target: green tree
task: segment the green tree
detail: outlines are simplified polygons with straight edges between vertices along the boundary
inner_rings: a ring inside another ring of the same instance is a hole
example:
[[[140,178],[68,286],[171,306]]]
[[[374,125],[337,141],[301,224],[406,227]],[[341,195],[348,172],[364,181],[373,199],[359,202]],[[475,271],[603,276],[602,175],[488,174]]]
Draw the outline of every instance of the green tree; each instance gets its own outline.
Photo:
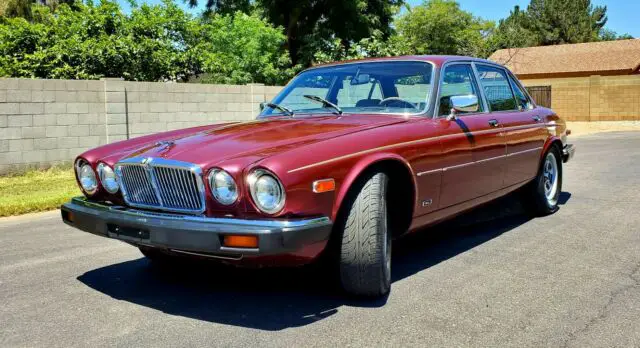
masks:
[[[388,38],[392,33],[391,21],[405,0],[317,0],[313,1],[285,0],[207,0],[206,6],[215,12],[228,13],[236,10],[253,11],[260,14],[275,26],[283,27],[287,39],[286,44],[292,63],[304,66],[310,65],[313,61],[317,48],[330,41],[340,40],[342,46],[349,47],[355,42],[371,37],[377,32],[384,39]],[[198,5],[198,0],[185,0],[193,6]]]
[[[54,13],[46,6],[31,5],[33,20],[29,22],[23,18],[11,18],[0,21],[0,75],[18,77],[85,79],[95,79],[103,77],[120,77],[130,80],[147,81],[170,80],[185,80],[204,73],[213,82],[238,83],[257,82],[276,84],[284,82],[293,74],[287,52],[282,48],[285,38],[281,29],[273,27],[258,17],[240,14],[234,15],[217,15],[205,18],[194,18],[169,0],[159,5],[134,7],[129,16],[123,13],[117,3],[105,0],[96,5],[90,2],[79,4],[77,10],[73,10],[66,4],[60,5]]]
[[[593,6],[590,0],[532,0],[527,9],[527,20],[524,26],[537,35],[537,43],[540,45],[547,45],[588,42],[598,40],[600,33],[607,21],[606,10],[606,6]]]
[[[625,40],[630,39],[634,39],[633,35],[628,34],[624,34],[618,35],[615,31],[608,29],[604,28],[600,31],[599,36],[599,40],[604,41]]]
[[[319,42],[316,48],[314,58],[314,62],[321,63],[327,63],[336,61],[395,56],[409,54],[412,50],[407,46],[407,42],[395,34],[385,40],[380,33],[375,33],[371,37],[365,38],[346,47],[340,39],[328,40]]]
[[[11,18],[20,17],[28,20],[32,20],[32,13],[31,8],[34,4],[46,6],[53,10],[55,10],[60,4],[66,4],[75,9],[76,9],[75,0],[0,0],[0,18],[2,16]]]
[[[251,16],[237,12],[234,16],[218,14],[208,17],[192,53],[197,55],[202,62],[202,72],[208,73],[204,81],[214,83],[241,83],[260,82],[268,84],[282,84],[288,81],[295,73],[287,52],[283,47],[286,38],[282,32],[281,28],[273,28],[269,23],[255,16]]]
[[[410,9],[407,13],[399,17],[397,21],[397,30],[402,39],[406,41],[406,47],[410,47],[411,53],[422,54],[446,54],[480,56],[487,55],[485,43],[485,39],[494,27],[494,23],[474,16],[470,13],[461,9],[458,3],[452,0],[428,0],[421,5]]]

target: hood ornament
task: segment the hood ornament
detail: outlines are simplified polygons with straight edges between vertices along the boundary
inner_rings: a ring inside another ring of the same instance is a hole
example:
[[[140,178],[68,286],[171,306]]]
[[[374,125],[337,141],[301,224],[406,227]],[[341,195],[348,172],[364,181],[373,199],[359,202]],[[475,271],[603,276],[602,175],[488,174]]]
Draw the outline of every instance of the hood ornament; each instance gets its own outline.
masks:
[[[173,141],[160,141],[155,144],[155,145],[161,147],[161,150],[163,150],[173,146],[176,143]]]

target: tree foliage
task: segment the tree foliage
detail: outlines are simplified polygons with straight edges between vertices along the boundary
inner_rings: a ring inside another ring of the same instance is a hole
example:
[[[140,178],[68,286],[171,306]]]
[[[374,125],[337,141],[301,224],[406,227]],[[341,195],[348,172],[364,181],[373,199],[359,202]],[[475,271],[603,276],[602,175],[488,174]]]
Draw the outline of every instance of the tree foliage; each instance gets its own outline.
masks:
[[[184,11],[172,0],[167,0],[155,5],[136,5],[133,0],[131,13],[125,14],[114,0],[102,0],[98,3],[67,0],[0,0],[0,76],[52,78],[90,79],[105,77],[121,77],[130,80],[187,80],[197,76],[203,81],[217,83],[251,83],[282,84],[302,68],[313,64],[340,60],[411,54],[449,54],[487,57],[497,49],[632,38],[606,29],[606,7],[592,5],[590,0],[532,0],[525,10],[515,7],[507,18],[500,20],[497,25],[464,11],[455,0],[427,0],[421,5],[398,13],[405,0],[206,0],[204,14],[195,17]],[[195,6],[201,0],[181,0]]]
[[[489,39],[489,46],[493,49],[562,44],[589,42],[594,41],[624,39],[633,38],[627,34],[619,36],[614,32],[604,27],[607,21],[606,6],[593,6],[590,0],[532,0],[525,12],[521,11],[519,7],[515,7],[508,17],[500,21],[495,33]]]
[[[597,41],[601,30],[607,22],[606,10],[606,6],[593,6],[590,0],[532,0],[527,9],[527,15],[528,19],[525,24],[531,30],[537,35],[538,44],[543,45],[548,45]]]
[[[207,0],[206,7],[214,12],[227,13],[237,10],[251,11],[260,14],[275,26],[282,26],[287,39],[286,47],[289,51],[292,64],[310,65],[313,61],[318,48],[327,45],[333,45],[334,40],[339,40],[341,46],[348,50],[352,44],[364,39],[379,36],[386,40],[393,32],[391,24],[394,16],[398,11],[404,0],[318,0],[312,1],[290,0]],[[193,5],[197,5],[199,0],[184,0]]]
[[[103,77],[122,77],[128,80],[142,80],[147,81],[187,79],[204,73],[212,82],[237,83],[259,82],[274,84],[285,82],[293,74],[286,50],[282,49],[285,38],[280,29],[273,27],[258,17],[241,14],[233,15],[214,15],[204,18],[194,18],[169,0],[155,6],[145,5],[133,8],[130,15],[124,14],[115,2],[103,1],[96,5],[91,3],[79,4],[75,10],[63,4],[54,12],[43,6],[32,5],[33,21],[28,21],[23,18],[0,19],[0,74],[5,76],[51,78],[92,79]]]
[[[432,0],[411,9],[405,14],[399,17],[397,21],[397,30],[402,39],[406,41],[406,47],[410,48],[411,52],[417,54],[441,54],[486,56],[484,41],[494,26],[493,22],[487,21],[474,16],[470,13],[461,9],[458,3],[452,0]]]

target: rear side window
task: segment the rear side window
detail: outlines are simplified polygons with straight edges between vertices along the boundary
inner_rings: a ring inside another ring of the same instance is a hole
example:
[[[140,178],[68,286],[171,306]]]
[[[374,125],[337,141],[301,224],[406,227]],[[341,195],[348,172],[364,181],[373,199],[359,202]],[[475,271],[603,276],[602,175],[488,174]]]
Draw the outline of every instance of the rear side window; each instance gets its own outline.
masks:
[[[514,77],[510,75],[509,76],[509,81],[516,98],[518,105],[517,105],[520,110],[524,110],[531,109],[533,106],[526,95],[520,87],[515,81]]]
[[[480,82],[491,111],[498,111],[517,110],[518,108],[508,79],[504,71],[505,70],[484,65],[478,64],[477,69],[479,74]]]

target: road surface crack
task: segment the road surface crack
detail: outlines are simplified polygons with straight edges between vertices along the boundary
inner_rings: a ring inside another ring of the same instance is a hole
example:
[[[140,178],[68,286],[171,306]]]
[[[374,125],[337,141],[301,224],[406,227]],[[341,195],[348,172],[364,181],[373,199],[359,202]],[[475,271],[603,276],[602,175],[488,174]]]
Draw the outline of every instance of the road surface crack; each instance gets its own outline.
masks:
[[[607,302],[600,310],[598,314],[587,322],[581,329],[570,334],[569,336],[562,346],[566,347],[583,333],[587,332],[589,329],[608,316],[611,308],[617,298],[628,290],[633,288],[640,287],[640,262],[638,262],[626,276],[633,281],[629,284],[621,287],[610,294]]]

